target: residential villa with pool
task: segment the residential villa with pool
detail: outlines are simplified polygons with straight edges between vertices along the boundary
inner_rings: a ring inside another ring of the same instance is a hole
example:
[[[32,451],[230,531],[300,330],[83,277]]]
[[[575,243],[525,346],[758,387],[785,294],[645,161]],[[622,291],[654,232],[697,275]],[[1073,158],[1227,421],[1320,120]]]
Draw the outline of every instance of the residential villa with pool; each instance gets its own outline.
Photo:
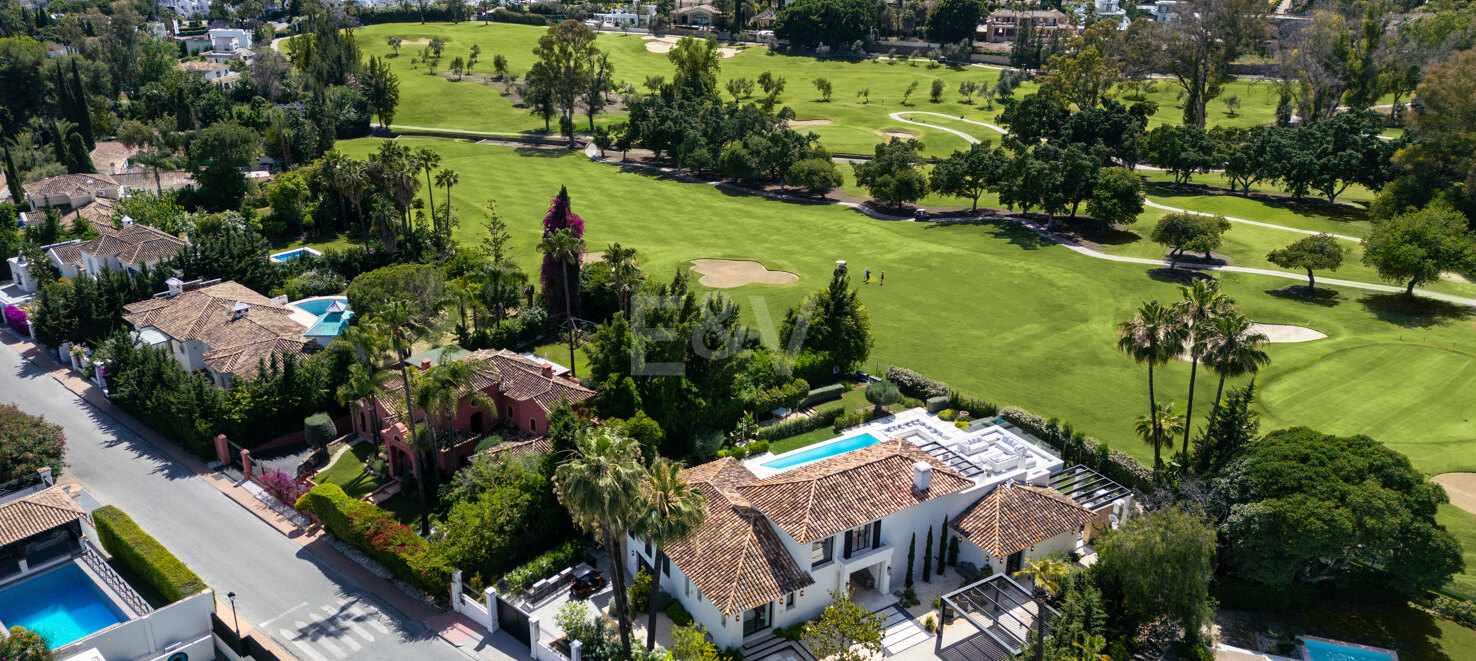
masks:
[[[1130,491],[1081,466],[1068,469],[1060,458],[1000,419],[979,420],[964,429],[918,408],[870,422],[830,441],[775,456],[767,453],[742,461],[727,457],[685,470],[685,480],[706,495],[707,521],[688,539],[662,549],[669,560],[656,571],[661,585],[708,631],[719,648],[748,646],[775,638],[770,630],[815,618],[831,601],[830,592],[850,588],[854,599],[872,611],[888,613],[889,622],[910,618],[897,605],[906,582],[909,546],[915,542],[915,568],[920,590],[926,539],[932,533],[934,557],[958,539],[958,563],[976,566],[984,579],[970,588],[975,596],[985,589],[996,596],[996,613],[964,613],[991,648],[1019,652],[1033,607],[1023,586],[1007,577],[1026,562],[1054,552],[1088,552],[1093,532],[1115,524],[1131,502]],[[656,566],[654,547],[632,536],[628,561],[631,573]],[[928,635],[893,635],[888,628],[887,654],[927,641]]]

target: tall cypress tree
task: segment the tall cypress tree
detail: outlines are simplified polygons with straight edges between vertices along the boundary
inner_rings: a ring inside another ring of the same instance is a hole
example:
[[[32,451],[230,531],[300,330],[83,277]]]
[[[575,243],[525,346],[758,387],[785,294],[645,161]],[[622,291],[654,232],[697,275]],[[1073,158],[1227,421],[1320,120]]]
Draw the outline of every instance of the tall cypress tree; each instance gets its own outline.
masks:
[[[948,533],[948,517],[945,515],[942,526],[939,533],[939,541],[936,559],[936,566],[940,577],[944,572],[946,556]]]
[[[73,121],[78,124],[78,129],[82,136],[89,151],[96,149],[94,132],[87,95],[81,81],[75,57],[71,61],[71,102],[75,109]]]
[[[73,130],[67,137],[68,165],[69,173],[95,173],[96,170],[91,159],[90,153],[81,134]]]
[[[927,535],[923,559],[922,580],[925,582],[931,582],[933,554],[932,555],[933,545],[933,529],[930,525]]]
[[[18,205],[26,205],[26,199],[22,184],[20,175],[15,165],[9,147],[3,147],[4,165],[4,170],[8,188],[11,194],[12,202]]]
[[[914,584],[914,571],[916,536],[914,532],[909,545],[907,560],[907,567],[905,579],[905,587],[912,588]]]

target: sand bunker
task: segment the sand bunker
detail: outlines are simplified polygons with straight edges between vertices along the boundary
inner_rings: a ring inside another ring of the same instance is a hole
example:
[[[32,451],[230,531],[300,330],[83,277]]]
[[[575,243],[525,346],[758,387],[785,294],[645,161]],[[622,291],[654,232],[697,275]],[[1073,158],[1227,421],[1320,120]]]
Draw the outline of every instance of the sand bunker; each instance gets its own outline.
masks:
[[[827,119],[814,119],[810,120],[788,120],[788,127],[799,127],[816,126],[829,125],[833,123],[833,120]]]
[[[680,37],[672,36],[659,37],[645,36],[643,37],[646,49],[650,52],[660,54],[668,53],[677,42]],[[735,48],[725,47],[719,47],[718,51],[721,58],[730,58],[738,54],[739,50]]]
[[[699,281],[702,285],[720,289],[737,287],[752,284],[784,285],[798,282],[798,275],[789,272],[769,270],[760,263],[753,261],[710,259],[699,259],[694,261],[692,270],[703,275]]]
[[[1432,482],[1442,485],[1449,496],[1451,503],[1471,513],[1476,514],[1476,473],[1445,473],[1433,477]]]
[[[1310,328],[1291,325],[1254,323],[1252,326],[1253,330],[1258,331],[1266,335],[1271,343],[1291,343],[1312,341],[1328,337],[1323,333]]]

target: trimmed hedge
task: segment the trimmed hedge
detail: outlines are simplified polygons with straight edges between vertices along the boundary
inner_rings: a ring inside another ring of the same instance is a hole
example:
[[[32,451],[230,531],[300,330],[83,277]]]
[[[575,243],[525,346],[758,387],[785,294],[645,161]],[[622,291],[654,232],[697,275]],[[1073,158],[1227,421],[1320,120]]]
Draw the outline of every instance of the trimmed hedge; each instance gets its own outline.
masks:
[[[759,428],[753,436],[758,439],[772,442],[809,432],[814,430],[831,426],[834,420],[844,413],[844,407],[833,407],[817,411],[809,417],[791,420]]]
[[[794,379],[784,384],[756,393],[749,403],[749,409],[758,412],[767,413],[781,407],[792,409],[796,408],[801,401],[805,399],[810,391],[809,383],[803,379]]]
[[[196,594],[209,588],[203,581],[156,540],[145,532],[125,513],[117,507],[109,505],[99,508],[92,513],[98,536],[105,550],[153,588],[171,603]]]
[[[512,593],[522,592],[541,579],[552,576],[582,560],[584,556],[583,543],[579,540],[569,540],[559,546],[508,572],[503,578],[504,587]]]
[[[431,549],[427,541],[415,534],[413,530],[395,520],[390,513],[374,505],[351,498],[337,484],[325,483],[314,487],[300,498],[295,506],[298,511],[311,511],[322,524],[325,531],[342,541],[351,545],[386,567],[403,580],[431,596],[445,595],[450,585],[450,568],[443,559]]]
[[[844,395],[847,390],[846,384],[840,383],[835,383],[823,387],[810,390],[803,400],[802,398],[799,406],[802,408],[814,406],[818,404],[840,399]]]
[[[318,412],[304,419],[304,439],[314,449],[324,448],[338,436],[336,427],[330,415],[325,412]]]
[[[885,378],[897,385],[902,394],[923,399],[942,396],[946,397],[951,394],[951,389],[943,383],[929,379],[913,371],[893,366],[888,368]]]

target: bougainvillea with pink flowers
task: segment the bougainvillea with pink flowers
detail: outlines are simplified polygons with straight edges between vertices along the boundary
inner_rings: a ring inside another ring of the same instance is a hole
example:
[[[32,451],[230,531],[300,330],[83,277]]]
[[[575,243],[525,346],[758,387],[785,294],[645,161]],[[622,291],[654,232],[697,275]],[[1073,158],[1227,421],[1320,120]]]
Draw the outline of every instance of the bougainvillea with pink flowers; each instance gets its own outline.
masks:
[[[28,316],[25,311],[13,305],[9,305],[4,308],[4,320],[6,325],[20,333],[29,336],[29,331]]]
[[[563,280],[566,276],[571,278],[570,291],[578,291],[577,283],[579,264],[569,269],[549,255],[545,255],[541,267],[541,282],[547,308],[551,310],[560,310],[564,308],[562,297],[564,291]],[[583,219],[572,211],[569,195],[565,186],[552,200],[547,214],[543,220],[543,237],[547,237],[559,230],[567,229],[576,238],[582,238],[585,228]]]

